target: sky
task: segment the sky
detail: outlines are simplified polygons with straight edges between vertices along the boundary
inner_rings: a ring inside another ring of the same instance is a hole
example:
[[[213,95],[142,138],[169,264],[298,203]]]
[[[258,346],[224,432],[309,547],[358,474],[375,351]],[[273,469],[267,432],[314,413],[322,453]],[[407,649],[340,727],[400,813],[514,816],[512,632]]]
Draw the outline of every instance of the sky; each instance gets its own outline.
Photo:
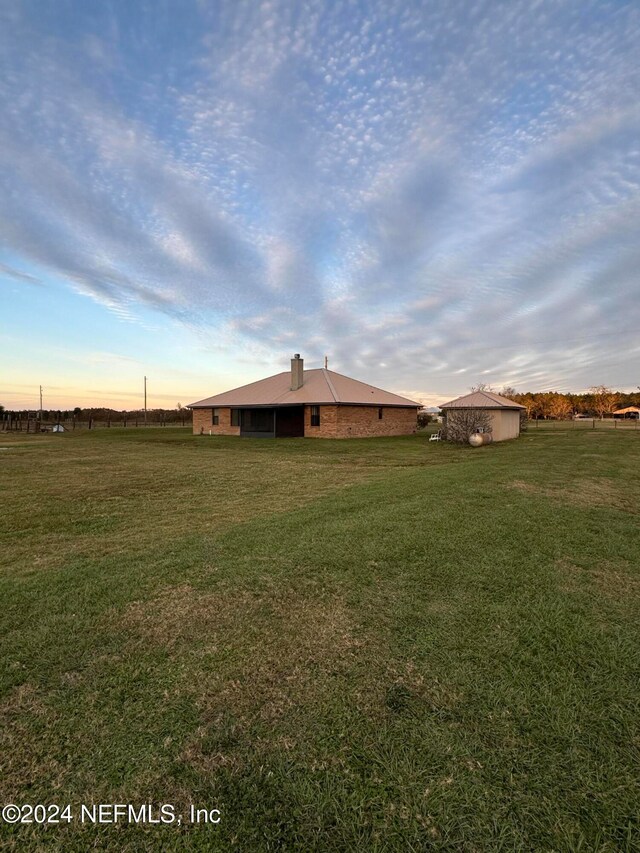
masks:
[[[143,376],[148,375],[149,405],[174,407],[287,369],[293,353],[301,352],[307,367],[321,367],[326,354],[331,369],[432,405],[460,395],[479,382],[531,391],[580,391],[599,383],[633,391],[640,382],[640,4],[586,0],[447,0],[352,2],[345,0],[151,1],[0,0],[0,402],[8,408],[34,407],[42,384],[45,409],[106,404],[118,409],[142,406]]]

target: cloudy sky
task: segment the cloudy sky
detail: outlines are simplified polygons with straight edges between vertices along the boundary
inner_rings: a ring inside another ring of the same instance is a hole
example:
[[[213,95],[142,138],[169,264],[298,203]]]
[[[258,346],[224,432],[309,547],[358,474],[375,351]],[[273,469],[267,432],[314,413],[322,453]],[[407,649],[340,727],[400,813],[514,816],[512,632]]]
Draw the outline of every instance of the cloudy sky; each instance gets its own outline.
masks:
[[[640,383],[640,11],[638,2],[575,0],[447,0],[352,2],[347,0],[111,1],[0,0],[0,402],[8,406],[34,406],[42,382],[49,407],[107,403],[119,408],[139,406],[143,374],[148,374],[151,404],[175,406],[286,369],[292,352],[302,352],[308,366],[319,366],[327,353],[330,368],[433,404],[457,396],[479,381],[526,390],[578,390],[600,383],[631,389]]]

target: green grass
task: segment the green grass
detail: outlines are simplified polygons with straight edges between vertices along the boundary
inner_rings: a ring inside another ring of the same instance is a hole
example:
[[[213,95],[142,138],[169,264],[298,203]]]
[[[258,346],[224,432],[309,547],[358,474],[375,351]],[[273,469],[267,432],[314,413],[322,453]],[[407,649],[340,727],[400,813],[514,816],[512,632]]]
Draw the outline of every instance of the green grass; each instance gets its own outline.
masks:
[[[426,436],[345,441],[257,440],[193,437],[179,429],[78,431],[60,436],[0,435],[1,551],[1,793],[4,803],[174,803],[186,816],[189,803],[222,810],[220,826],[0,826],[8,850],[460,851],[614,851],[639,849],[640,761],[640,484],[640,430],[578,430],[569,425],[533,428],[516,441],[475,449],[428,442]]]

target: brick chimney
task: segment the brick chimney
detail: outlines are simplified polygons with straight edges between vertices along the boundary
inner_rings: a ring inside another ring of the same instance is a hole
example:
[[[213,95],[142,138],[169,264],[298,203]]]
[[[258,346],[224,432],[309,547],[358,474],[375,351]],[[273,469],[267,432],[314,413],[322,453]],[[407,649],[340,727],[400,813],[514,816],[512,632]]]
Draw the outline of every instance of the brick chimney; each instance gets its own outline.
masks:
[[[300,356],[300,354],[295,354],[291,361],[291,390],[294,391],[299,389],[303,384],[303,360]]]

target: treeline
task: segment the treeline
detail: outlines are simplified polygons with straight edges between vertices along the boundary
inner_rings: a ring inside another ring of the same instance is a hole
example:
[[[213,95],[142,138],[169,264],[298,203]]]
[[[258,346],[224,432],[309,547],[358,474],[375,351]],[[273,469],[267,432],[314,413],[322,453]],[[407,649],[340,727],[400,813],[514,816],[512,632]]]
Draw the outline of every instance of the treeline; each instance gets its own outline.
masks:
[[[635,392],[621,392],[602,386],[597,386],[582,394],[562,393],[553,391],[520,393],[510,386],[497,392],[525,406],[529,419],[542,418],[569,419],[578,415],[603,418],[612,415],[614,411],[631,406],[640,406],[640,388]],[[477,385],[474,390],[491,390]]]
[[[68,410],[42,409],[42,419],[43,423],[67,422],[74,421],[78,423],[99,422],[117,424],[126,422],[131,423],[138,422],[142,424],[145,420],[145,413],[143,409],[129,410],[117,410],[105,407],[77,407]],[[165,409],[161,408],[147,409],[146,417],[147,423],[183,424],[191,420],[191,411],[179,405],[174,409]],[[15,420],[19,419],[40,418],[39,410],[30,409],[10,410],[0,405],[0,418],[10,417]]]

